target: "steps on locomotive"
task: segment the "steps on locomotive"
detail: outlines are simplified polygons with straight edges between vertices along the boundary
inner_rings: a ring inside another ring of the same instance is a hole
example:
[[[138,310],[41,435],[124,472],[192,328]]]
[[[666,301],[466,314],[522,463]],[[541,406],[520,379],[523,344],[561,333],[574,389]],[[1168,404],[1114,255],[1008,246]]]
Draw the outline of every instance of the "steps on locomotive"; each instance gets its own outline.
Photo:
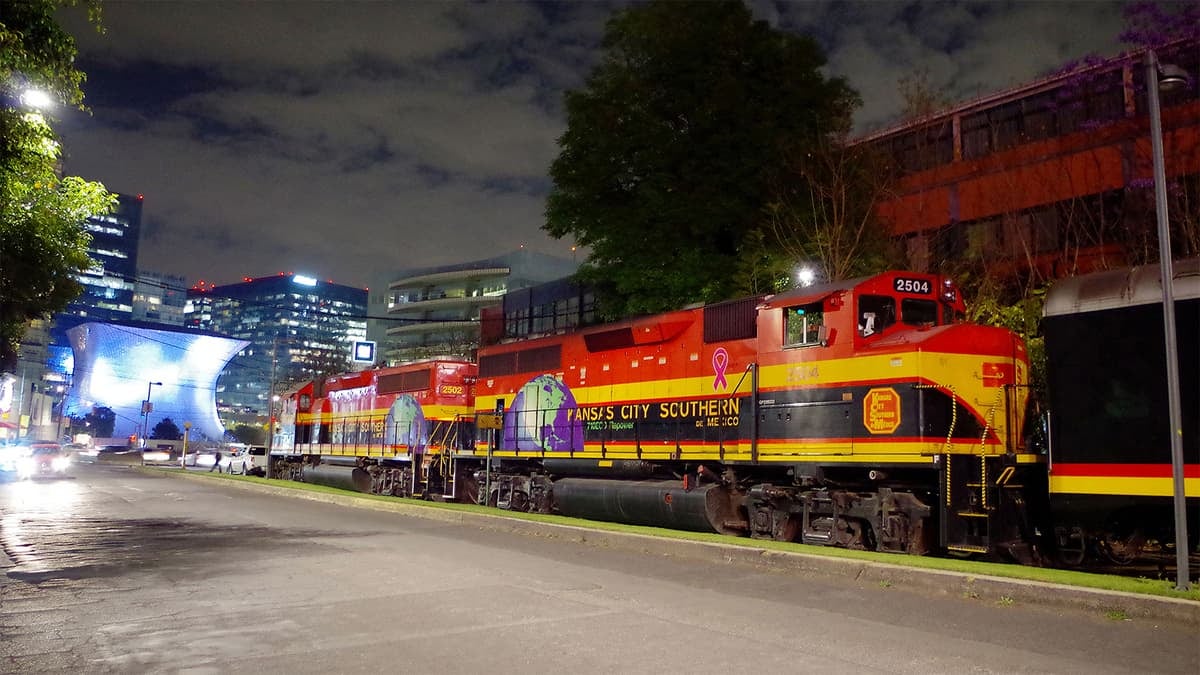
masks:
[[[943,541],[947,550],[962,553],[987,553],[993,551],[993,518],[998,497],[987,478],[989,461],[987,457],[969,455],[943,455],[942,470],[943,499],[941,524]]]

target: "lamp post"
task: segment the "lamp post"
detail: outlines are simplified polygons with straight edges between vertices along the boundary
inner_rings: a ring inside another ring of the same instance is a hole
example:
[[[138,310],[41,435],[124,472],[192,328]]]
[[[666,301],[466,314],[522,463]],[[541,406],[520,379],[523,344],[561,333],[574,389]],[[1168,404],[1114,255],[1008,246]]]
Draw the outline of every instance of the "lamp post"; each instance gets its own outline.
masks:
[[[151,390],[153,386],[162,386],[163,382],[148,382],[147,395],[142,405],[143,419],[143,424],[141,440],[141,446],[143,450],[146,446],[146,438],[148,435],[148,418],[149,414],[152,410],[151,397]]]
[[[1180,378],[1178,368],[1173,287],[1174,274],[1167,207],[1163,142],[1159,93],[1161,84],[1167,91],[1187,83],[1186,73],[1172,65],[1160,66],[1155,52],[1151,49],[1146,52],[1146,80],[1148,92],[1158,242],[1159,248],[1166,358],[1173,492],[1176,558],[1177,571],[1176,590],[1187,591],[1190,585],[1189,552],[1187,530],[1180,391]]]
[[[267,396],[269,417],[266,443],[268,455],[273,445],[273,437],[275,429],[275,423],[276,403],[279,398],[276,394],[277,360],[277,353],[279,342],[278,334],[273,340],[272,349],[272,364],[270,380],[270,388]]]
[[[190,421],[185,421],[183,425],[184,427],[184,433],[182,450],[181,455],[181,468],[186,470],[186,458],[188,449],[189,433],[192,425]]]

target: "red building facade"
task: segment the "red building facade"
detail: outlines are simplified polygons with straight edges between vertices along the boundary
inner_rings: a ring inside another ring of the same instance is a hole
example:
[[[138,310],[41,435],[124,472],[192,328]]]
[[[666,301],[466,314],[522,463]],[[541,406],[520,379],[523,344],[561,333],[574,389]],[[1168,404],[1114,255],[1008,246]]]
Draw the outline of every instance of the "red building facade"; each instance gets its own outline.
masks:
[[[1144,53],[1136,53],[1073,72],[1052,77],[979,99],[859,139],[890,157],[899,175],[878,213],[904,245],[911,265],[918,270],[938,269],[946,261],[978,261],[994,273],[1043,279],[1158,259]],[[1188,87],[1161,95],[1169,211],[1175,257],[1200,255],[1200,99],[1196,83],[1200,75],[1200,41],[1192,39],[1159,50],[1159,61],[1182,67],[1192,78]]]

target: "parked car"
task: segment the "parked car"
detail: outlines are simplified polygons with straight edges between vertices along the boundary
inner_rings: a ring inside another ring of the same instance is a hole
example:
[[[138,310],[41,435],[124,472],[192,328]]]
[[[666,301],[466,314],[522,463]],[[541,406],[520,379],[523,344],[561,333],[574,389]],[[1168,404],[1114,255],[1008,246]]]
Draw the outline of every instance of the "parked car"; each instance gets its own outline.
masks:
[[[254,469],[255,463],[255,459],[250,453],[249,449],[237,448],[239,449],[230,449],[222,456],[222,466],[228,473],[247,474]]]

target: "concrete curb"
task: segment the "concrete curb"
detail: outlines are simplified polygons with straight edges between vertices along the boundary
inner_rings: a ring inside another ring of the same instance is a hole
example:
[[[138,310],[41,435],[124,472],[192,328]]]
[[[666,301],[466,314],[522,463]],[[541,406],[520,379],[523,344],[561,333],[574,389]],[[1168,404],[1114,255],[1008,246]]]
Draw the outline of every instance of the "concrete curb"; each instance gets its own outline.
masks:
[[[915,591],[1005,605],[1026,605],[1054,609],[1084,611],[1133,619],[1174,622],[1200,630],[1200,601],[1087,588],[1020,579],[964,573],[795,552],[768,550],[746,545],[681,540],[573,526],[529,521],[498,514],[471,513],[442,509],[401,500],[387,501],[356,496],[311,492],[253,482],[225,480],[224,485],[288,497],[389,512],[467,526],[531,536],[560,539],[605,548],[692,559],[713,563],[746,565],[846,580],[861,584]],[[185,472],[156,470],[156,473],[196,480],[212,480],[208,477]]]

